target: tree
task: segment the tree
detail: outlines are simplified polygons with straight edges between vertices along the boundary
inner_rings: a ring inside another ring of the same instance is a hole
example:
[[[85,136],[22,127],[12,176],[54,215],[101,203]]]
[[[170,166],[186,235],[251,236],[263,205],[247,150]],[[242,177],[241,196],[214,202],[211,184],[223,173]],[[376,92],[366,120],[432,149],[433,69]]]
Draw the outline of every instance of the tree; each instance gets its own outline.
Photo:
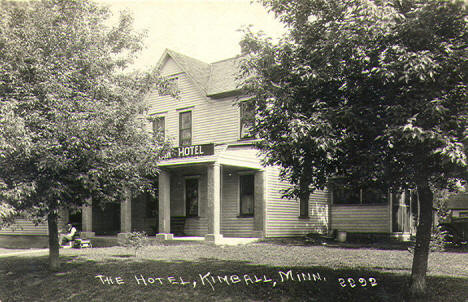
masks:
[[[293,0],[289,1],[263,0],[262,4],[275,14],[286,25],[288,32],[279,42],[273,42],[261,33],[254,33],[247,29],[241,43],[244,53],[249,54],[241,67],[242,86],[255,103],[257,118],[253,131],[261,140],[259,146],[266,154],[265,164],[282,166],[282,176],[293,184],[287,195],[307,199],[311,191],[326,188],[330,177],[343,176],[347,185],[360,187],[379,186],[398,189],[417,188],[421,204],[421,214],[417,232],[410,288],[411,295],[424,294],[432,216],[433,190],[452,188],[458,181],[467,179],[467,57],[467,5],[461,1],[419,0]]]
[[[0,2],[0,198],[19,212],[27,213],[38,221],[47,220],[49,233],[50,269],[59,268],[59,254],[57,222],[58,212],[61,208],[76,209],[86,204],[91,199],[94,206],[123,200],[129,190],[151,189],[157,173],[157,163],[166,146],[146,133],[137,117],[143,108],[142,97],[157,81],[157,74],[153,72],[144,73],[128,72],[127,68],[142,46],[143,35],[132,30],[132,18],[127,14],[122,14],[117,24],[111,26],[109,21],[110,11],[89,1],[77,0],[44,0],[25,3]]]

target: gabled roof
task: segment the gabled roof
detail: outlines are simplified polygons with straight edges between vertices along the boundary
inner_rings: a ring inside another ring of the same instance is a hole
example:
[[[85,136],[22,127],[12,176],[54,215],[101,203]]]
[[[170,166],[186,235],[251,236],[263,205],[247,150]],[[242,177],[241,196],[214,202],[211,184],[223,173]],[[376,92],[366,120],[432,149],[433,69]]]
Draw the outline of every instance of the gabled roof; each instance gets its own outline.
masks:
[[[207,96],[217,95],[238,90],[236,83],[236,77],[239,71],[239,64],[242,57],[236,57],[217,62],[211,64],[211,71],[209,85],[207,91]]]
[[[209,64],[185,55],[179,53],[172,50],[166,49],[161,58],[157,66],[161,67],[167,56],[172,58],[175,62],[188,76],[202,92],[204,95],[215,97],[239,91],[236,85],[236,76],[238,72],[238,64],[241,58],[242,57],[236,57]]]

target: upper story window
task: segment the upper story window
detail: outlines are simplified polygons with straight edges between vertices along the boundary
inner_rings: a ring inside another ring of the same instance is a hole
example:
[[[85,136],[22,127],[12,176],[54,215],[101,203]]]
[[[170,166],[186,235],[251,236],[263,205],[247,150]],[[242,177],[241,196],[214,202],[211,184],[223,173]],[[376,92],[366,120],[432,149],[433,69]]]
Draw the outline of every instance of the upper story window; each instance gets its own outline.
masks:
[[[170,78],[165,79],[165,81],[159,85],[158,90],[160,96],[168,95],[175,96],[178,90],[178,77],[172,77]]]
[[[383,204],[387,203],[389,197],[388,190],[380,188],[377,186],[373,187],[361,188],[352,188],[345,185],[344,186],[344,182],[338,179],[334,179],[332,183],[333,204]]]
[[[180,112],[179,117],[179,146],[188,146],[192,144],[192,113],[191,111],[188,111],[184,112]]]
[[[252,138],[253,136],[252,131],[251,130],[254,124],[255,120],[255,105],[253,101],[244,101],[240,103],[240,138],[243,139]]]
[[[254,216],[254,174],[247,174],[239,176],[240,190],[240,216]]]
[[[165,117],[161,117],[163,116],[159,117],[154,117],[152,120],[152,125],[153,135],[154,137],[158,137],[164,139],[165,135]]]

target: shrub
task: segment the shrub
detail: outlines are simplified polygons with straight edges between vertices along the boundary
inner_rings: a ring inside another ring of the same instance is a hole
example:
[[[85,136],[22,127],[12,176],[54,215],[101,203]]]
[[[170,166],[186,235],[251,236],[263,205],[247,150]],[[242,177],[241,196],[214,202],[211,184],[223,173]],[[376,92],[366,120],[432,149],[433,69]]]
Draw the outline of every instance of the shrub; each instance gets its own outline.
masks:
[[[135,256],[136,258],[138,250],[142,249],[144,247],[149,245],[149,239],[146,233],[144,232],[132,232],[124,235],[124,237],[120,239],[120,245],[134,250]]]

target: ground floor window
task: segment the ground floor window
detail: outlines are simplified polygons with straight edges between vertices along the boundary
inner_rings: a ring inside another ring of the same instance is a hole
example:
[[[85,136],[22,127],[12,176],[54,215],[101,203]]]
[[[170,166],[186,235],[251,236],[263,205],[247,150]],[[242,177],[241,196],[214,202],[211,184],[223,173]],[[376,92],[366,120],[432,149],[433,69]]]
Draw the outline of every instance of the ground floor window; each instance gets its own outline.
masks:
[[[344,181],[337,179],[338,180],[333,180],[331,185],[333,197],[333,204],[383,204],[388,203],[389,194],[388,193],[388,189],[382,188],[378,186],[371,186],[364,188],[358,188],[347,185],[345,185]]]
[[[199,179],[197,178],[186,178],[185,181],[185,192],[186,212],[186,216],[189,217],[194,217],[199,216]]]
[[[254,216],[254,174],[249,174],[247,175],[240,175],[240,216]]]

